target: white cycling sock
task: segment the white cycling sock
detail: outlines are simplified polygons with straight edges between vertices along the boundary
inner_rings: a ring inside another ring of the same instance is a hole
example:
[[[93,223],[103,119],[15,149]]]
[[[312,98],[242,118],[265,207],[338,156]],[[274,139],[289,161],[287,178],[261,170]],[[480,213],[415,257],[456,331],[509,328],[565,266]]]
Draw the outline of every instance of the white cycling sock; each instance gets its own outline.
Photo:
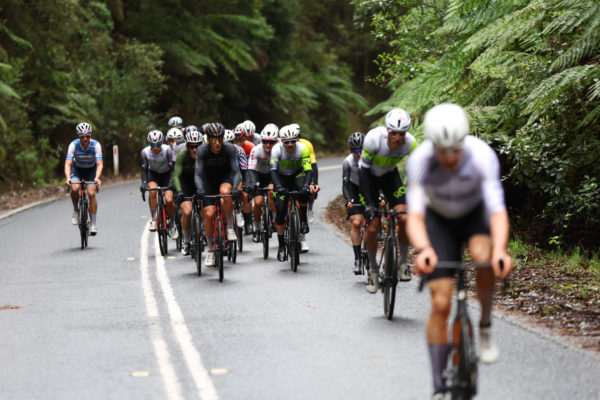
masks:
[[[91,221],[91,225],[96,225],[96,214],[92,214],[91,212],[90,217]]]

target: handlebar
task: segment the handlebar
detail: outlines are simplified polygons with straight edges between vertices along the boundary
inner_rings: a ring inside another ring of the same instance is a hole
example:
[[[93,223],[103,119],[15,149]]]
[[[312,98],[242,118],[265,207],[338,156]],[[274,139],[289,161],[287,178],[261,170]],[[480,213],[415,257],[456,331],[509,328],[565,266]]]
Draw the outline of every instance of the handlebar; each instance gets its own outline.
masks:
[[[144,201],[146,201],[145,196],[145,192],[155,191],[159,191],[172,190],[172,188],[170,187],[154,187],[152,188],[144,188],[144,190],[141,195],[142,195],[143,202]]]
[[[489,268],[492,266],[491,262],[481,263],[468,262],[460,261],[439,261],[435,268],[448,269],[455,269],[466,270],[472,268]],[[427,275],[423,275],[420,280],[418,288],[418,292],[422,292],[425,283],[427,279]],[[509,287],[509,283],[508,278],[504,278],[503,280],[502,289],[504,293]],[[503,269],[504,263],[502,259],[498,262],[500,262],[500,269]],[[426,259],[427,263],[429,264],[429,259]]]

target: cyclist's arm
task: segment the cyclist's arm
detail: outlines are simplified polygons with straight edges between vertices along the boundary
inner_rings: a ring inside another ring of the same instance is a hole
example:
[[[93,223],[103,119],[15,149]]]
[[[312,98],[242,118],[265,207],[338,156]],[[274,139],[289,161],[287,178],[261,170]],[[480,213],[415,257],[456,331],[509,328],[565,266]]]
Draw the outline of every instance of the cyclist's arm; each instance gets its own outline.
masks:
[[[201,146],[197,148],[196,153],[195,169],[194,178],[195,185],[198,192],[205,192],[204,187],[205,170],[204,161],[203,154],[204,156],[204,148]]]
[[[140,160],[141,176],[142,184],[147,184],[148,180],[148,161],[146,153],[143,149],[141,152],[141,162]]]
[[[365,200],[367,206],[371,207],[375,206],[375,200],[373,197],[371,187],[372,186],[371,182],[371,178],[370,169],[361,167],[359,169],[359,185],[360,193],[364,196]]]
[[[312,169],[313,173],[312,178],[312,184],[317,185],[318,185],[318,167],[316,162],[314,163],[312,163]]]
[[[95,146],[96,156],[96,175],[94,181],[98,182],[98,186],[100,186],[100,178],[103,171],[103,162],[102,149],[101,145],[98,141]]]
[[[235,190],[236,189],[238,188],[240,183],[242,180],[242,175],[240,169],[237,164],[235,155],[235,151],[232,149],[234,154],[233,155],[233,156],[229,158],[230,162],[230,170],[233,175],[233,177],[232,182],[233,182],[232,186]]]
[[[166,154],[167,162],[169,166],[169,173],[170,171],[168,187],[173,187],[173,172],[174,166],[173,151],[171,147],[169,147]]]
[[[281,182],[279,178],[279,172],[278,174],[279,164],[279,155],[280,145],[275,145],[271,153],[270,166],[270,172],[273,183],[275,188],[281,186]]]
[[[372,181],[371,168],[373,160],[378,150],[378,144],[375,135],[369,134],[369,132],[365,138],[361,155],[359,162],[359,183],[360,193],[363,194],[367,206],[374,207],[376,203],[376,199],[373,198],[373,193],[371,179]]]
[[[346,203],[348,203],[352,200],[351,195],[350,186],[351,166],[345,160],[343,164],[342,188],[342,192],[344,197],[346,201]]]
[[[512,259],[507,253],[507,248],[509,239],[510,225],[507,209],[495,213],[490,216],[490,230],[492,242],[492,266],[496,275],[503,278],[506,277],[513,267]],[[503,267],[500,271],[499,262],[501,258],[503,261]]]
[[[305,186],[310,185],[313,180],[313,172],[312,165],[310,157],[310,152],[307,146],[302,151],[302,168],[305,174],[305,178],[304,183]]]
[[[183,167],[185,154],[183,151],[178,154],[178,160],[175,164],[173,174],[173,184],[175,188],[176,191],[178,192],[182,191],[181,178],[182,173],[183,171]]]

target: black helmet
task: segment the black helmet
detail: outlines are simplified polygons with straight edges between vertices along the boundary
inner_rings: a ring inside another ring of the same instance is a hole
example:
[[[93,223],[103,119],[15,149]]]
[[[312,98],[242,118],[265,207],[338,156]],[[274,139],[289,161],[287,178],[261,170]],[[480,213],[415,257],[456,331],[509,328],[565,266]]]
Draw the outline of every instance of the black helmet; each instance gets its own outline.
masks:
[[[354,149],[359,149],[363,147],[364,138],[364,134],[363,134],[359,132],[353,132],[348,139],[348,144],[349,148]]]
[[[209,137],[223,137],[225,132],[225,128],[221,123],[215,122],[217,123],[212,123],[206,124],[205,130],[205,134]]]

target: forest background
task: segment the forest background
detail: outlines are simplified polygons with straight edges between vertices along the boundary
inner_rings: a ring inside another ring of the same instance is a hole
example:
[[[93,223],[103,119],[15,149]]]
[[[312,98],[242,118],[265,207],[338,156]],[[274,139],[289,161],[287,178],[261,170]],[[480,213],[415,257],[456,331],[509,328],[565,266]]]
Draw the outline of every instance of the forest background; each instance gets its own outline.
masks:
[[[440,102],[455,102],[468,109],[473,133],[488,142],[500,155],[507,200],[516,235],[540,246],[582,251],[596,259],[600,234],[600,2],[579,0],[405,0],[319,0],[202,0],[3,0],[0,6],[0,192],[53,183],[62,177],[62,164],[77,122],[90,121],[106,155],[118,144],[121,170],[135,173],[148,130],[166,130],[169,116],[180,115],[186,125],[218,120],[230,127],[248,118],[254,121],[259,132],[266,123],[298,123],[320,153],[345,152],[346,137],[355,130],[365,132],[393,107],[403,107],[413,116],[413,133],[422,141],[421,121],[425,110]],[[106,175],[112,172],[112,157],[106,157]]]

